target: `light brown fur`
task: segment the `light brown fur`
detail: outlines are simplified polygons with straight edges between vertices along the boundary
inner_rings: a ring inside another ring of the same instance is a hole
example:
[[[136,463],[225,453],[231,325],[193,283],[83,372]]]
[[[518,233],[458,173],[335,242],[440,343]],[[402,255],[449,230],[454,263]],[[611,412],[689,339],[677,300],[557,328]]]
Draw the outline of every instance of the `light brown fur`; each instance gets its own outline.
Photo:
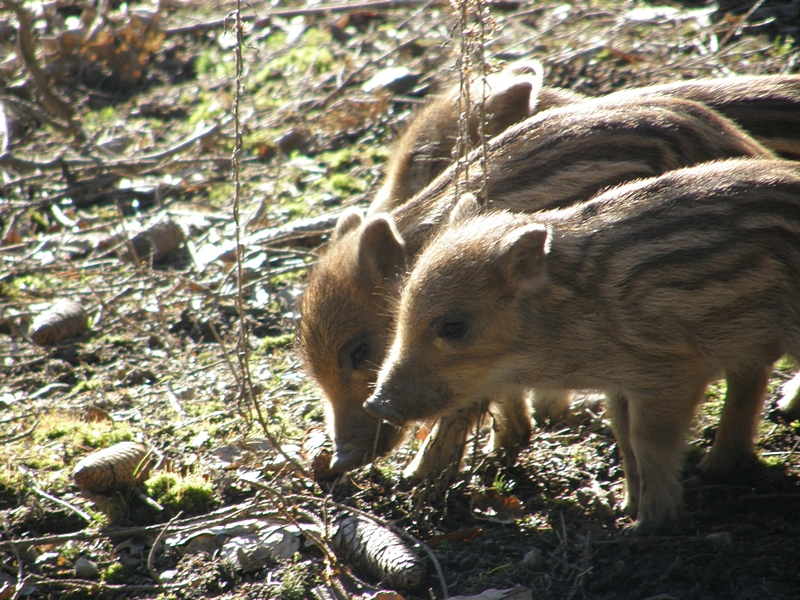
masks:
[[[611,103],[648,96],[659,95],[700,102],[729,118],[769,149],[787,158],[800,159],[800,75],[772,75],[689,80],[654,86],[619,91],[605,96],[604,100]],[[421,110],[409,126],[393,149],[387,168],[386,180],[371,205],[369,215],[391,211],[420,191],[452,163],[458,134],[458,87],[456,86]],[[535,62],[521,61],[488,78],[487,102],[484,111],[488,119],[483,133],[490,139],[530,115],[584,101],[590,98],[574,91],[551,87],[541,87],[540,67]],[[476,146],[479,140],[478,109],[474,105],[470,113],[469,134],[471,145]]]
[[[355,212],[343,217],[327,252],[312,271],[300,306],[302,316],[298,329],[298,345],[307,367],[322,389],[329,405],[337,456],[334,468],[349,469],[370,459],[376,447],[378,455],[387,452],[401,440],[401,433],[388,427],[376,438],[379,421],[360,409],[387,349],[393,323],[394,299],[398,295],[401,274],[438,230],[445,226],[456,201],[456,186],[449,170],[413,199],[397,207],[388,215],[376,215],[364,221]],[[579,202],[610,185],[711,159],[738,156],[772,156],[768,151],[736,128],[733,124],[699,104],[658,97],[620,102],[593,101],[546,112],[517,125],[488,143],[488,191],[489,208],[532,211]],[[506,397],[503,409],[527,422],[512,430],[501,429],[493,444],[508,451],[512,456],[531,429],[523,396]],[[479,149],[470,156],[470,180],[459,183],[459,190],[480,189],[483,179]],[[431,459],[418,474],[428,476],[447,464]],[[563,410],[563,395],[550,408]],[[445,449],[439,453],[443,457],[454,453]]]
[[[627,486],[626,509],[637,518],[637,527],[646,531],[676,522],[681,504],[680,467],[685,434],[708,384],[723,373],[729,386],[716,439],[703,468],[721,476],[751,455],[754,435],[772,363],[785,352],[800,359],[800,166],[794,163],[748,159],[711,163],[624,185],[577,207],[533,216],[501,212],[472,219],[444,231],[417,260],[402,293],[395,341],[379,375],[377,389],[365,406],[372,414],[402,427],[410,419],[431,417],[478,403],[497,390],[530,386],[605,390],[610,415],[624,462]]]
[[[472,82],[470,91],[474,101],[467,112],[466,126],[469,140],[457,148],[459,135],[460,86],[455,86],[427,105],[418,113],[393,149],[386,170],[386,179],[369,208],[369,215],[390,211],[414,196],[451,165],[455,158],[464,154],[464,150],[474,148],[481,142],[481,136],[488,140],[498,135],[513,125],[532,115],[535,111],[542,79],[541,67],[532,61],[511,64],[501,72],[487,76],[485,92],[480,81]],[[484,128],[479,127],[481,113],[485,117]],[[565,97],[559,94],[558,101],[563,102]]]
[[[787,158],[800,159],[800,75],[770,75],[766,76],[738,76],[723,78],[688,80],[653,86],[618,91],[603,97],[607,102],[623,102],[630,99],[658,95],[684,99],[702,103],[735,122],[745,131],[774,152]],[[543,87],[540,92],[537,105],[539,111],[554,107],[565,106],[587,98],[572,91]]]

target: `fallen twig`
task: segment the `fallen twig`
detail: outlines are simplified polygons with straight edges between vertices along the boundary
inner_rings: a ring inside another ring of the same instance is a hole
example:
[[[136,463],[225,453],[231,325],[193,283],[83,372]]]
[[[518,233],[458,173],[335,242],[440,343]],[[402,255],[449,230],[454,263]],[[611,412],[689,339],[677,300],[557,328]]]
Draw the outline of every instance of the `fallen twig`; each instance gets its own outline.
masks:
[[[4,438],[0,438],[0,444],[4,444],[14,442],[29,436],[33,434],[41,419],[38,419],[31,427],[31,428],[15,436]]]
[[[20,52],[27,68],[33,78],[41,97],[42,105],[55,116],[68,123],[67,128],[76,141],[83,141],[85,137],[82,132],[79,125],[74,119],[72,108],[56,96],[50,88],[47,77],[40,67],[36,58],[36,53],[31,16],[24,7],[13,0],[3,0],[4,5],[15,12],[19,25],[19,44]]]
[[[228,124],[228,120],[211,125],[170,147],[153,153],[111,161],[106,161],[96,156],[88,158],[69,158],[60,153],[50,158],[39,159],[35,158],[27,159],[19,158],[8,152],[0,154],[0,163],[19,171],[39,170],[46,171],[60,170],[65,167],[71,170],[75,170],[83,168],[97,168],[106,172],[113,171],[122,171],[127,174],[139,174],[155,167],[163,167],[162,160],[180,152],[195,143],[215,133],[222,127]],[[224,159],[211,157],[205,160],[220,162]],[[196,162],[203,159],[193,158],[190,162]]]
[[[78,579],[56,579],[33,574],[29,577],[39,585],[45,585],[68,589],[89,590],[94,592],[103,591],[119,593],[151,592],[160,591],[167,589],[178,589],[190,586],[195,582],[188,580],[174,583],[155,585],[130,585],[110,584],[101,582]]]
[[[71,504],[47,493],[35,486],[31,486],[31,490],[38,495],[63,507],[73,512],[89,523],[94,522],[90,515]]]
[[[428,4],[444,6],[448,4],[446,0],[394,0],[378,0],[371,2],[315,6],[295,9],[287,9],[268,11],[262,18],[255,15],[241,15],[241,22],[254,22],[254,27],[258,29],[268,26],[271,18],[276,17],[289,18],[299,16],[308,16],[371,10],[387,10]],[[232,17],[228,16],[210,21],[164,29],[164,33],[168,36],[203,32],[223,27],[231,21]]]
[[[89,541],[104,538],[114,539],[160,533],[164,528],[163,524],[149,526],[120,528],[90,531],[80,531],[64,534],[4,541],[0,539],[0,548],[11,548],[14,544],[23,546],[50,544],[55,545],[72,541]],[[198,517],[192,517],[174,523],[171,532],[189,532],[228,522],[240,518],[244,515],[274,516],[278,513],[271,509],[272,504],[265,502],[256,504],[250,501],[232,506]]]
[[[153,565],[154,554],[157,547],[161,540],[172,524],[178,520],[182,513],[181,511],[163,527],[162,531],[158,535],[151,546],[147,560],[147,568],[152,578],[158,585],[163,585]]]
[[[11,543],[10,546],[15,558],[17,565],[17,579],[14,597],[17,597],[21,592],[24,587],[24,567],[19,550],[15,544]],[[2,524],[3,531],[6,537],[10,540],[12,539],[8,529],[7,523],[3,519]]]
[[[64,125],[56,119],[48,112],[39,108],[39,107],[32,103],[10,95],[2,95],[0,99],[1,102],[22,110],[26,111],[35,118],[50,125],[55,129],[63,133],[70,133],[70,128]]]

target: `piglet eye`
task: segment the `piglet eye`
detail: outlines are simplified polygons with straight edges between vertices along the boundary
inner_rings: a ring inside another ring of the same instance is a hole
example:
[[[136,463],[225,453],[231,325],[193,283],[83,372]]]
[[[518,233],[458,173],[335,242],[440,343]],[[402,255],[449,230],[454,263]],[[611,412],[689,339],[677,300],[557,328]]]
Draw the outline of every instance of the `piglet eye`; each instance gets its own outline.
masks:
[[[359,369],[367,359],[369,355],[369,348],[367,344],[361,344],[352,352],[350,356],[352,364],[352,368],[355,370]]]
[[[464,321],[449,321],[444,323],[443,323],[439,332],[439,337],[447,339],[459,339],[467,332],[467,323]]]

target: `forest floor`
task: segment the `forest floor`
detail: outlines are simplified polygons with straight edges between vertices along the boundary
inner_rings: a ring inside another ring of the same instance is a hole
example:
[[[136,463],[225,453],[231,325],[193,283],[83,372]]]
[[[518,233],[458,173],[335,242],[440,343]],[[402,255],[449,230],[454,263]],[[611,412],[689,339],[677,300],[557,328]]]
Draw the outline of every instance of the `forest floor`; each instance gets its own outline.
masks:
[[[428,574],[418,588],[399,592],[409,599],[463,595],[513,589],[491,597],[558,599],[786,599],[800,596],[800,428],[774,417],[776,397],[796,366],[784,360],[775,371],[756,446],[759,460],[730,480],[710,483],[692,477],[714,437],[725,384],[712,386],[687,439],[685,505],[694,525],[681,535],[629,536],[623,531],[632,521],[620,511],[624,488],[620,459],[602,405],[577,424],[541,427],[514,466],[503,466],[483,450],[488,428],[478,431],[463,470],[446,490],[434,484],[413,486],[400,477],[419,440],[335,481],[315,480],[309,464],[326,429],[322,399],[292,349],[296,304],[308,269],[343,208],[369,205],[395,138],[424,99],[456,80],[460,38],[455,11],[445,2],[406,2],[330,12],[317,4],[252,2],[244,6],[243,87],[237,101],[233,2],[165,0],[159,5],[62,1],[5,3],[0,19],[0,221],[0,597],[333,598],[340,583],[355,597],[387,588],[331,553],[330,524],[353,508],[387,521],[426,544],[434,558],[420,550]],[[579,0],[568,3],[495,2],[485,55],[493,69],[521,57],[542,61],[546,83],[596,95],[628,87],[698,77],[799,72],[800,4],[796,2],[643,3]],[[111,495],[81,493],[73,482],[73,468],[89,453],[125,441],[136,441],[150,448],[158,462],[146,484]],[[64,298],[81,303],[89,318],[89,331],[53,346],[36,346],[30,336],[33,320],[51,304]],[[175,244],[151,258],[125,255],[125,241],[157,219],[169,221]],[[232,166],[237,121],[242,143],[237,187]],[[241,239],[243,258],[236,263],[236,239]]]

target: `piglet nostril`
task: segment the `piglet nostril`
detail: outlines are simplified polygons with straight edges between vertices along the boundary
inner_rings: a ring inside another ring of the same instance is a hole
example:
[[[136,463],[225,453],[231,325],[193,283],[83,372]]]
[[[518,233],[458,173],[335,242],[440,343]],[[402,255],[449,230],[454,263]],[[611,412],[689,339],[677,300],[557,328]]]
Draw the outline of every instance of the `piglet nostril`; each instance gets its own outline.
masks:
[[[407,421],[406,417],[391,405],[391,400],[383,398],[378,392],[365,402],[364,407],[366,411],[374,416],[382,419],[398,427],[402,427]]]

